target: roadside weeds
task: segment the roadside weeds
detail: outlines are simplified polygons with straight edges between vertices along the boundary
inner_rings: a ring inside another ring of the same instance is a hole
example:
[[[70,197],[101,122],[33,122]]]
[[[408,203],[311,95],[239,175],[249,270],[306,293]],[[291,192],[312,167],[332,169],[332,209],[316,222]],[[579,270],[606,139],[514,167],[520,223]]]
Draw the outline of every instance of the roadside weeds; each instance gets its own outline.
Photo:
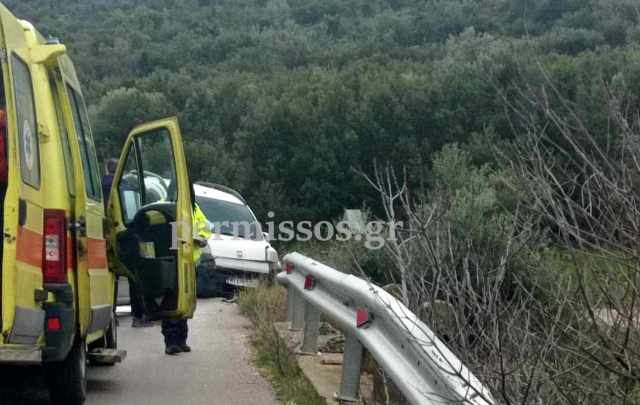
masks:
[[[250,319],[255,328],[251,337],[252,343],[255,350],[255,361],[260,371],[272,384],[280,400],[284,403],[290,405],[326,405],[326,401],[320,396],[301,370],[298,365],[295,357],[290,351],[286,344],[278,335],[274,327],[274,322],[284,321],[286,317],[286,291],[278,286],[261,285],[257,288],[241,291],[238,301],[241,313]]]

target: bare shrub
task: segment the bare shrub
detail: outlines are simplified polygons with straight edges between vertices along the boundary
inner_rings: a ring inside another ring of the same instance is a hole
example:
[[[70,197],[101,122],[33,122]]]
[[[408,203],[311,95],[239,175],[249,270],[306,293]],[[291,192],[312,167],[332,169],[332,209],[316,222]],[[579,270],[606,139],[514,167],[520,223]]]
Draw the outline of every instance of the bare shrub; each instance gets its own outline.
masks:
[[[428,197],[412,196],[405,180],[399,179],[390,168],[378,168],[372,177],[365,177],[380,194],[389,222],[403,221],[403,227],[396,229],[396,238],[385,245],[385,251],[393,264],[388,277],[395,279],[402,299],[409,308],[420,316],[489,387],[498,401],[508,404],[558,403],[558,394],[550,382],[551,376],[546,373],[546,363],[553,360],[557,344],[556,340],[566,306],[565,297],[570,295],[571,282],[569,278],[551,281],[545,273],[536,270],[541,258],[535,254],[541,236],[517,207],[511,212],[502,208],[499,200],[500,188],[504,180],[500,174],[492,174],[488,168],[473,168],[466,153],[454,145],[446,148],[434,161],[434,176],[437,181]]]
[[[509,104],[518,117],[518,125],[525,129],[525,135],[505,155],[515,175],[512,189],[523,196],[527,209],[539,216],[557,238],[556,245],[562,248],[566,261],[570,263],[576,287],[568,301],[569,311],[558,341],[559,360],[546,366],[558,377],[553,381],[565,396],[565,403],[637,403],[640,372],[639,326],[640,248],[638,241],[640,226],[640,122],[637,99],[626,94],[624,78],[620,75],[604,86],[603,108],[609,121],[605,129],[597,130],[587,124],[587,118],[559,90],[547,75],[543,87],[523,89],[517,102]]]

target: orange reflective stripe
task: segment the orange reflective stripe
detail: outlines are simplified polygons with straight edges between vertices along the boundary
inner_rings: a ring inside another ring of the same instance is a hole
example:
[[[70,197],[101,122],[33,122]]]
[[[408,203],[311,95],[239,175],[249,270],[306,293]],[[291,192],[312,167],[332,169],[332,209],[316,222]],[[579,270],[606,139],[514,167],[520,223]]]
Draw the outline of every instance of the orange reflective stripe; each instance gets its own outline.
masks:
[[[66,247],[67,253],[66,257],[67,265],[67,269],[69,270],[74,268],[74,258],[75,260],[74,251],[75,247],[73,242],[72,241],[68,236],[67,239]]]
[[[107,263],[106,244],[105,240],[87,238],[88,258],[88,268],[93,269],[107,269],[108,265]]]
[[[42,267],[43,242],[43,236],[36,232],[30,230],[23,227],[18,227],[16,260],[35,267]]]

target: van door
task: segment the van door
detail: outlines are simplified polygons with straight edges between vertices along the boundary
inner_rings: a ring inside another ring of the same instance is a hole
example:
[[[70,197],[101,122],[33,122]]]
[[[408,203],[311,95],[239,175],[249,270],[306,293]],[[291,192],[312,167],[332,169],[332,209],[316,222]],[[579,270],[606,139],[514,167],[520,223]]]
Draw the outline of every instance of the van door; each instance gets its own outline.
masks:
[[[58,80],[57,86],[62,98],[68,100],[75,135],[71,140],[76,176],[75,214],[71,220],[70,227],[74,233],[75,246],[80,329],[83,336],[98,333],[107,328],[111,321],[115,296],[114,286],[115,280],[114,276],[108,269],[104,223],[105,216],[100,172],[86,107],[81,92],[68,80],[64,77]]]
[[[195,309],[195,271],[193,257],[192,212],[192,189],[189,179],[179,126],[176,118],[169,118],[136,127],[130,134],[123,150],[113,184],[107,212],[111,222],[109,239],[116,263],[109,263],[114,268],[124,264],[144,303],[146,313],[153,319],[163,319],[191,317]]]

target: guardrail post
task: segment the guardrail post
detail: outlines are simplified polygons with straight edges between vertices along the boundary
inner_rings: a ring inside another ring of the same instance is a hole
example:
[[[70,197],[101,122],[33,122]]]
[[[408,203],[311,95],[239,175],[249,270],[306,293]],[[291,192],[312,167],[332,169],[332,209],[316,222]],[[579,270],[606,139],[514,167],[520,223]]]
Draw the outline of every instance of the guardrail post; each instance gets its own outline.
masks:
[[[308,302],[305,305],[304,328],[304,334],[303,343],[301,348],[301,352],[307,354],[317,354],[318,348],[318,337],[320,324],[321,312]]]
[[[294,299],[295,290],[290,284],[287,289],[287,320],[290,324],[291,325],[293,321],[294,313],[295,297]]]
[[[292,313],[291,330],[301,330],[304,328],[305,316],[305,302],[303,298],[300,293],[296,291],[292,286],[290,290],[291,295],[290,296],[292,304]]]
[[[336,398],[341,401],[355,402],[359,400],[359,394],[361,371],[363,351],[363,346],[353,334],[346,334],[343,361],[342,380],[340,390]]]

